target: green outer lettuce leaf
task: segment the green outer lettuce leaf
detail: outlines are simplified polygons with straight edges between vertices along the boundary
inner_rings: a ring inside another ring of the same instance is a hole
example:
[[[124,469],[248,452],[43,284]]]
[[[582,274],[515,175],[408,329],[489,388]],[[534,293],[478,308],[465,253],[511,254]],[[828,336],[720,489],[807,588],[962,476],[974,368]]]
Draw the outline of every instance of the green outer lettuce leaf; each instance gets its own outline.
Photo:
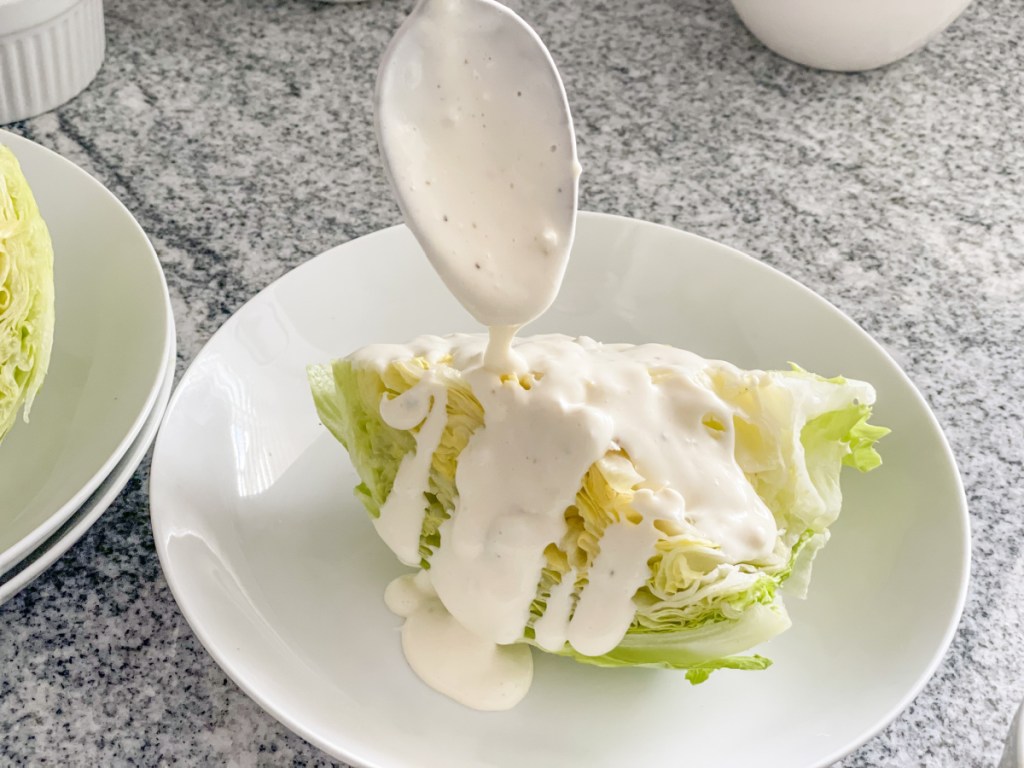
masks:
[[[13,153],[0,145],[0,441],[14,424],[19,408],[24,405],[23,418],[28,421],[32,403],[42,384],[49,365],[53,337],[54,315],[53,252],[50,237],[28,184]]]
[[[381,507],[390,493],[402,458],[415,447],[415,437],[408,431],[393,429],[380,417],[379,404],[387,390],[382,379],[373,372],[361,372],[348,365],[311,365],[307,369],[315,406],[323,424],[348,451],[361,482],[355,489],[355,494],[374,518],[379,516]]]
[[[713,671],[720,669],[732,669],[748,671],[763,671],[772,665],[772,660],[756,654],[752,656],[736,656],[715,660],[688,668],[685,677],[691,684],[696,685],[706,681]]]
[[[692,682],[702,682],[713,670],[721,668],[748,669],[765,669],[771,662],[760,657],[737,657],[732,654],[741,652],[768,640],[789,628],[792,623],[780,603],[770,605],[754,604],[734,620],[712,622],[698,627],[672,632],[639,632],[634,629],[627,633],[620,645],[605,655],[593,657],[579,654],[568,647],[559,654],[569,656],[580,662],[603,667],[636,666],[675,669],[696,669],[700,672]]]

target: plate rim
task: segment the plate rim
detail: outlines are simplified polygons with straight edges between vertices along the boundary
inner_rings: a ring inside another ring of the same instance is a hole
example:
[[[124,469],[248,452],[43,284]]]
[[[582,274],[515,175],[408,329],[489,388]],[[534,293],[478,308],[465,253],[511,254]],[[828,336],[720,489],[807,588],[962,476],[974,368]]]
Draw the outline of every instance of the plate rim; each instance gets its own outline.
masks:
[[[81,174],[95,189],[98,195],[104,197],[115,206],[145,243],[145,256],[151,260],[159,278],[161,299],[165,309],[163,354],[150,382],[149,391],[129,429],[111,453],[82,487],[38,525],[6,549],[0,551],[0,574],[6,573],[45,543],[95,492],[126,454],[141,431],[155,404],[165,377],[171,351],[175,348],[176,332],[166,277],[154,247],[148,236],[129,209],[101,182],[75,163],[56,152],[32,140],[0,128],[0,142],[17,151],[19,144],[24,151],[50,155],[71,172]]]
[[[914,682],[892,707],[876,717],[874,724],[861,734],[805,768],[826,768],[861,747],[893,722],[921,692],[933,677],[945,657],[962,622],[970,581],[972,535],[969,510],[961,472],[945,432],[929,403],[902,367],[873,336],[842,310],[816,291],[777,268],[730,245],[669,225],[637,218],[599,212],[579,211],[579,218],[617,222],[621,225],[638,225],[666,230],[727,251],[753,268],[769,273],[806,293],[809,298],[838,316],[862,335],[895,372],[925,413],[951,470],[956,489],[957,520],[960,528],[960,555],[959,584],[951,616],[934,652]],[[176,409],[183,387],[208,348],[221,334],[230,332],[237,319],[249,306],[295,273],[313,268],[314,264],[356,241],[398,230],[410,231],[405,224],[397,224],[372,231],[329,248],[276,278],[238,307],[207,340],[186,368],[170,399],[155,441],[152,469],[150,475],[150,516],[157,554],[165,579],[179,609],[202,646],[229,678],[266,713],[324,753],[362,768],[384,768],[383,764],[372,761],[344,748],[329,743],[265,697],[204,630],[188,606],[181,584],[177,582],[171,556],[165,549],[161,514],[152,496],[153,479],[160,474],[162,439]]]
[[[168,364],[153,407],[147,414],[139,434],[117,464],[85,502],[75,510],[65,523],[71,525],[63,534],[52,542],[48,539],[8,570],[0,575],[0,607],[14,597],[40,576],[73,547],[99,520],[119,495],[141,464],[154,442],[173,389],[176,354],[176,344],[172,343],[168,356]],[[10,571],[38,552],[40,556],[22,570],[9,578]],[[173,322],[171,333],[173,340]]]

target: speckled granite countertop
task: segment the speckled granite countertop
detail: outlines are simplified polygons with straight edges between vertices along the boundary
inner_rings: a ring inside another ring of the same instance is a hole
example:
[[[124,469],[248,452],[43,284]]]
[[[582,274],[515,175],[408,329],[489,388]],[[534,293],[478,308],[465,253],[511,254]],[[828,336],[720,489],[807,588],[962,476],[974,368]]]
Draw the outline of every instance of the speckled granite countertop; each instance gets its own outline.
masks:
[[[582,207],[672,224],[744,249],[807,284],[847,312],[890,350],[931,402],[959,460],[970,504],[974,561],[965,617],[942,667],[921,694],[897,720],[840,766],[981,766],[995,764],[1013,709],[1024,693],[1024,427],[1019,397],[1024,390],[1024,65],[1024,14],[1017,0],[977,0],[960,20],[926,50],[882,71],[850,76],[811,71],[771,55],[746,32],[725,0],[536,1],[524,11],[554,52],[573,105],[583,165]],[[300,0],[107,0],[107,59],[94,85],[64,108],[10,128],[60,152],[103,181],[131,209],[153,240],[167,273],[179,332],[178,374],[230,314],[269,282],[319,252],[399,220],[375,154],[370,99],[378,56],[410,4],[388,0],[336,5]],[[149,528],[146,464],[101,521],[60,562],[0,610],[0,764],[331,764],[325,756],[277,723],[230,682],[193,637],[162,578]]]

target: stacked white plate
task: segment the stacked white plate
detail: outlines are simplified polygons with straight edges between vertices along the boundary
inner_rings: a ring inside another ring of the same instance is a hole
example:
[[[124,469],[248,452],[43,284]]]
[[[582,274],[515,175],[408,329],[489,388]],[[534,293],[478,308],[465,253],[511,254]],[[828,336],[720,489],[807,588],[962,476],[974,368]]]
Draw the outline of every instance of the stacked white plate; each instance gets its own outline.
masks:
[[[168,400],[174,370],[175,348],[174,324],[165,279],[151,243],[126,208],[96,180],[61,156],[11,133],[0,131],[0,141],[16,154],[51,233],[55,255],[56,321],[51,366],[28,423],[19,421],[0,446],[0,603],[10,598],[67,551],[104,512],[132,476],[152,442]]]

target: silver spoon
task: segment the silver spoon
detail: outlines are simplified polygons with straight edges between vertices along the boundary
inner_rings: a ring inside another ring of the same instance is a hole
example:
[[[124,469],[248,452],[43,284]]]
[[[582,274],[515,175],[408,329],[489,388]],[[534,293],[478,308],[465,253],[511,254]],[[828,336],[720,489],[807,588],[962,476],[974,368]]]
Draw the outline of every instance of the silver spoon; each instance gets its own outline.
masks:
[[[540,315],[553,302],[565,270],[575,230],[579,174],[574,133],[565,90],[549,52],[534,31],[511,10],[492,0],[421,0],[387,47],[378,75],[375,104],[377,133],[386,172],[405,220],[444,282],[471,314],[484,325],[509,327],[509,332]]]
[[[1012,721],[998,768],[1024,768],[1024,702],[1018,709]]]

